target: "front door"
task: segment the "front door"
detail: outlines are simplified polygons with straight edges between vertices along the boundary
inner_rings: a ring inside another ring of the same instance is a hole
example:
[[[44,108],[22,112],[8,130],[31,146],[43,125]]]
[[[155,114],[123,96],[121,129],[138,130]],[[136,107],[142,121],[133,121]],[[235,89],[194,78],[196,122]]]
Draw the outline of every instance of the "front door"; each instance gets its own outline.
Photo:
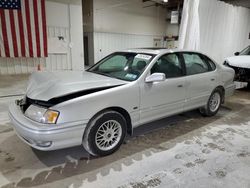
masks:
[[[140,110],[141,114],[140,115],[141,123],[149,122],[160,118],[184,111],[183,110],[186,92],[186,87],[185,78],[183,70],[183,66],[180,60],[179,55],[174,53],[169,53],[171,54],[166,54],[160,57],[156,63],[153,66],[149,74],[158,73],[163,73],[167,76],[165,81],[149,83],[141,83],[140,88],[141,93]]]

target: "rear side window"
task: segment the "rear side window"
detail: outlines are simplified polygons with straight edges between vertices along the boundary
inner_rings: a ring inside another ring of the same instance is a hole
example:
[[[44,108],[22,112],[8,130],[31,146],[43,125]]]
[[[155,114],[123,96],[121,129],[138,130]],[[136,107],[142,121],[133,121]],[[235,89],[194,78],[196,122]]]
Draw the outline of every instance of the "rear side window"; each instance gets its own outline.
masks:
[[[187,75],[193,75],[203,73],[210,71],[210,68],[208,64],[203,60],[199,54],[193,53],[183,53],[183,57],[185,62],[186,70]]]
[[[213,71],[216,69],[216,65],[215,64],[211,59],[206,56],[204,56],[204,57],[209,64],[211,68],[212,72]]]

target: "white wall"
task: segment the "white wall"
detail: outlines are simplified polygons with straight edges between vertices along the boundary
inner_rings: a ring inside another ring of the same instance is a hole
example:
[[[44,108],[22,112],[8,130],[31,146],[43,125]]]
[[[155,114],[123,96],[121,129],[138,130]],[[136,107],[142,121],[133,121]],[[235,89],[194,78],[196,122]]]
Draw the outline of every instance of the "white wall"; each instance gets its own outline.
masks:
[[[68,4],[58,3],[54,2],[46,1],[46,21],[48,26],[61,27],[69,27],[69,19]]]
[[[166,31],[166,10],[160,7],[153,7],[143,8],[144,5],[141,0],[129,0],[125,1],[119,0],[94,0],[94,46],[95,62],[99,60],[109,53],[114,51],[119,50],[130,48],[141,47],[152,47],[154,44],[154,39],[157,38],[163,39]]]
[[[95,52],[94,50],[95,57],[95,61],[98,61],[107,55],[115,51],[117,51],[130,48],[151,47],[153,46],[153,43],[154,39],[162,39],[162,36],[152,35],[141,35],[129,34],[115,33],[111,33],[95,32],[94,35],[95,39],[94,40]]]
[[[178,24],[174,24],[168,23],[167,26],[166,35],[169,36],[178,36],[179,32],[179,25]]]
[[[37,66],[40,62],[42,70],[64,70],[79,69],[83,69],[83,54],[82,39],[83,41],[82,20],[81,22],[82,17],[81,4],[69,4],[46,1],[46,10],[47,26],[48,38],[60,36],[63,36],[68,42],[72,42],[73,46],[72,49],[68,48],[67,53],[63,54],[49,54],[49,58],[0,58],[0,74],[16,74],[29,73],[37,70]],[[75,34],[71,37],[71,33]]]
[[[166,12],[163,8],[152,6],[154,7],[143,8],[144,5],[141,0],[104,0],[106,1],[100,0],[94,0],[94,30],[97,32],[123,33],[131,34],[146,35],[161,35],[165,34],[166,24],[165,20],[166,18]]]

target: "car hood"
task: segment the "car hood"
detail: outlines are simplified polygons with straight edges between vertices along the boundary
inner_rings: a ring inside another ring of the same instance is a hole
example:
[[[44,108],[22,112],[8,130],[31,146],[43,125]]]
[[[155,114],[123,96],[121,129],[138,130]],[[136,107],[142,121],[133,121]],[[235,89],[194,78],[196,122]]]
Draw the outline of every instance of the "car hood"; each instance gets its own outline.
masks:
[[[238,67],[243,68],[250,68],[250,55],[241,55],[239,56],[235,56],[227,58],[226,60],[230,66]]]
[[[65,71],[63,72],[36,72],[31,75],[28,86],[26,95],[30,98],[36,100],[47,101],[53,98],[62,97],[76,92],[83,91],[100,88],[109,88],[115,86],[122,85],[128,83],[128,82],[113,78],[89,72],[83,71]]]

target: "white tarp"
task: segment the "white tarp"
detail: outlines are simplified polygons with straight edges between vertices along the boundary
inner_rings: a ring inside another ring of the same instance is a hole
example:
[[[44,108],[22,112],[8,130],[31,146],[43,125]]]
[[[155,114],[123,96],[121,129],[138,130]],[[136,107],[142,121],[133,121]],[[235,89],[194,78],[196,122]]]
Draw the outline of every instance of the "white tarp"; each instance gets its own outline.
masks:
[[[185,0],[183,10],[182,20],[181,25],[180,34],[179,48],[183,48],[193,50],[199,50],[209,55],[213,58],[219,63],[223,63],[224,59],[229,56],[233,56],[234,52],[241,50],[250,44],[250,40],[248,39],[250,30],[250,9],[245,8],[231,5],[221,1],[213,0]]]
[[[200,0],[185,0],[184,3],[183,9],[182,18],[179,37],[179,48],[182,49],[199,50],[200,48],[200,33],[199,14],[198,10],[199,8],[199,4]]]

